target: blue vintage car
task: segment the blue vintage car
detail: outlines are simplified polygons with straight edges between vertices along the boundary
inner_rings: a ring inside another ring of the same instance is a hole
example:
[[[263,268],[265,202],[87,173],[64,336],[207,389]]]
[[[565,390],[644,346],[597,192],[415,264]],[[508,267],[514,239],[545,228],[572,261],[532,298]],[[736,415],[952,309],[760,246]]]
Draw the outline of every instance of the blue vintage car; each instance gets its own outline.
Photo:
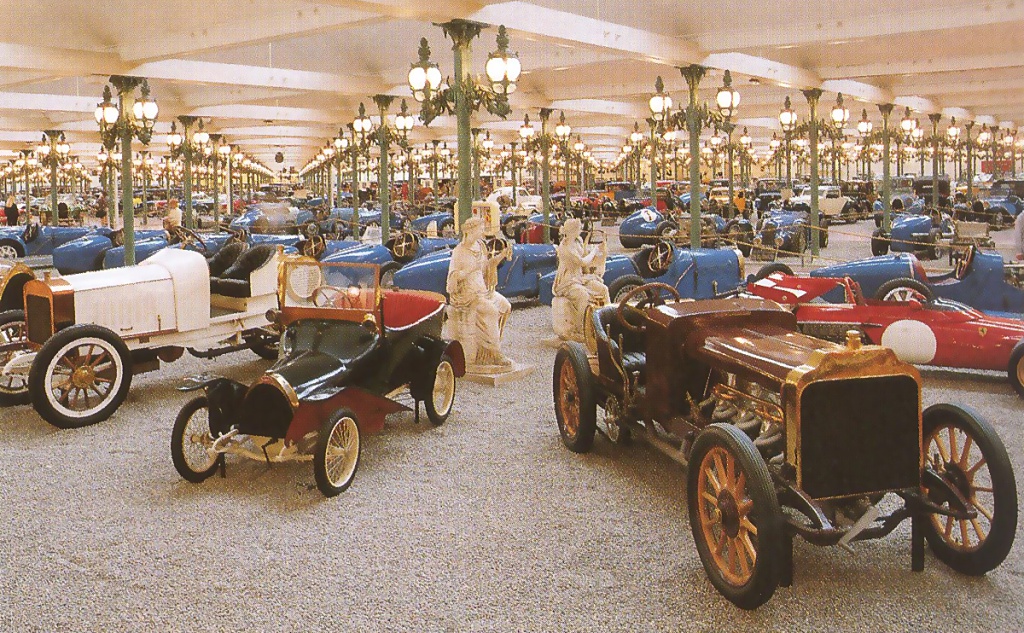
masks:
[[[952,234],[953,226],[949,217],[937,211],[923,214],[923,206],[920,213],[903,213],[892,216],[891,232],[887,234],[880,228],[873,232],[871,243],[871,253],[876,256],[886,254],[890,251],[914,253],[926,259],[934,259],[938,257],[938,245],[941,238]]]
[[[409,221],[409,228],[413,231],[419,234],[426,234],[431,222],[435,222],[435,227],[438,235],[455,237],[454,224],[454,217],[452,211],[439,211],[432,213],[426,214]]]
[[[869,258],[814,270],[809,274],[816,277],[849,277],[859,283],[865,295],[883,299],[915,297],[920,300],[936,297],[957,301],[994,315],[1024,318],[1024,292],[1021,288],[1022,274],[1020,267],[1005,265],[999,253],[978,251],[972,247],[957,259],[953,272],[929,277],[916,257],[908,253]]]
[[[806,250],[812,237],[813,230],[808,220],[809,214],[803,210],[771,210],[762,216],[759,226],[752,239],[751,257],[755,259],[774,261],[779,255],[798,255]],[[823,248],[828,246],[829,225],[826,218],[819,216],[819,228],[818,232],[819,246]]]
[[[31,224],[27,226],[7,227],[0,228],[0,259],[14,259],[27,256],[44,256],[53,254],[54,249],[66,243],[98,231],[105,231],[109,233],[109,229],[102,227],[98,229],[93,227],[60,227],[42,226],[38,224]]]
[[[207,257],[214,255],[226,244],[231,241],[233,236],[236,240],[243,239],[251,246],[267,243],[284,246],[286,253],[295,253],[301,236],[286,234],[282,235],[235,233],[221,232],[196,234],[201,243],[197,239],[186,237],[182,239],[175,235],[169,236],[165,234],[136,242],[136,262],[141,262],[163,249],[170,247],[185,248],[203,253]],[[125,250],[122,245],[110,249],[105,253],[102,268],[107,269],[125,266]]]
[[[671,235],[678,231],[679,227],[675,220],[669,218],[653,207],[646,207],[631,214],[622,221],[619,227],[619,238],[621,245],[625,248],[639,248],[644,245],[651,245],[662,239]]]
[[[328,241],[325,253],[319,260],[326,263],[353,263],[372,264],[380,266],[380,284],[384,287],[394,286],[394,274],[404,266],[440,251],[448,251],[458,243],[458,239],[441,237],[435,238],[420,237],[410,232],[402,232],[389,239],[386,244],[364,244],[353,241]]]
[[[262,203],[248,207],[240,216],[233,219],[227,227],[231,230],[244,230],[250,233],[284,232],[294,230],[303,225],[316,220],[315,214],[310,209],[302,209],[279,203]]]
[[[360,236],[368,227],[381,227],[382,211],[378,206],[373,208],[359,208],[359,224],[361,228]],[[338,225],[338,232],[343,235],[351,235],[351,224],[353,216],[353,207],[348,207],[332,209],[331,216]],[[390,230],[401,230],[405,223],[405,217],[391,209],[390,216]]]
[[[52,253],[53,265],[62,275],[74,274],[102,269],[106,252],[113,248],[123,246],[123,233],[122,229],[112,230],[106,227],[101,227],[78,238],[67,242],[53,249]],[[166,236],[166,232],[161,229],[135,231],[135,237],[137,245],[151,239]]]
[[[630,292],[647,283],[660,282],[675,287],[683,298],[706,299],[737,289],[744,282],[745,268],[743,255],[733,248],[707,249],[694,249],[674,247],[667,242],[661,242],[655,246],[647,247],[630,257],[623,255],[611,255],[607,257],[603,280],[608,287],[611,300],[617,303]],[[540,279],[540,301],[547,305],[551,304],[555,273],[551,272]]]
[[[554,246],[549,244],[514,244],[501,238],[491,238],[487,246],[495,252],[511,248],[511,260],[504,261],[499,265],[497,292],[509,298],[533,298],[539,295],[539,281],[542,276],[556,270],[557,260]],[[450,262],[451,251],[446,249],[425,256],[401,268],[394,274],[394,286],[404,289],[427,290],[447,295],[446,286]]]
[[[985,211],[985,218],[994,229],[998,230],[1012,224],[1016,218],[1024,209],[1024,180],[1015,180],[1001,179],[996,181],[982,201]]]

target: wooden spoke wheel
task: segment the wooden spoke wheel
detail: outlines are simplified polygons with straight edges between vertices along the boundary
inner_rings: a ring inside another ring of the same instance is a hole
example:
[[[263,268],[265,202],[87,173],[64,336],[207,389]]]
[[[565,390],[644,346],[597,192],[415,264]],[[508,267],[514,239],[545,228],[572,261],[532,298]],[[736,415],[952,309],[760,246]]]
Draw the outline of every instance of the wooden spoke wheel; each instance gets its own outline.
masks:
[[[50,423],[61,428],[74,428],[89,425],[109,418],[125,399],[132,380],[131,355],[123,341],[112,331],[94,325],[76,325],[58,332],[43,345],[33,362],[29,376],[29,386],[33,404],[38,413]]]
[[[767,601],[773,594],[779,582],[782,562],[782,515],[768,469],[749,437],[732,425],[713,424],[699,434],[692,449],[688,477],[688,502],[691,527],[700,557],[712,584],[728,599],[741,608],[753,609]]]
[[[971,410],[951,405],[932,405],[923,414],[923,439],[925,465],[959,493],[977,514],[975,518],[964,519],[932,513],[925,527],[925,535],[935,555],[956,571],[970,575],[981,575],[997,567],[1008,556],[1016,531],[1018,509],[1014,474],[1004,446],[992,426]],[[926,490],[931,500],[946,507],[950,505],[939,490]]]
[[[11,310],[0,313],[0,345],[23,342],[27,339],[27,333],[24,310]],[[30,397],[28,384],[24,376],[15,374],[8,376],[0,376],[0,406],[5,406],[25,404],[30,403]],[[0,368],[10,361],[17,352],[12,351],[0,353]]]
[[[586,351],[579,343],[571,342],[562,346],[557,353],[554,366],[553,381],[554,404],[559,431],[564,445],[573,452],[584,453],[591,449],[596,431],[596,405],[593,380]]]

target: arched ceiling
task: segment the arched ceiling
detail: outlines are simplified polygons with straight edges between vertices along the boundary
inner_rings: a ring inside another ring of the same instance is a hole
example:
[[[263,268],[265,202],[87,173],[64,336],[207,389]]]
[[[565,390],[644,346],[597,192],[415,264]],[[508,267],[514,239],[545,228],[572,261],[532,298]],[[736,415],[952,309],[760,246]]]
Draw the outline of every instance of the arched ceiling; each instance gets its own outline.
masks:
[[[508,122],[481,112],[473,124],[490,130],[497,143],[512,141],[524,113],[547,107],[563,110],[574,131],[599,152],[613,153],[646,110],[656,77],[661,75],[678,105],[687,95],[678,67],[698,63],[711,69],[701,84],[700,99],[711,102],[728,68],[742,97],[736,121],[762,143],[778,128],[777,115],[787,94],[802,119],[808,112],[800,89],[821,88],[823,113],[842,91],[855,123],[863,108],[876,125],[880,119],[876,103],[894,103],[925,115],[940,112],[945,126],[952,117],[1015,128],[1024,121],[1024,3],[939,0],[825,0],[815,3],[720,0],[713,5],[673,0],[544,0],[495,2],[478,0],[228,0],[88,3],[81,0],[0,1],[7,23],[0,37],[0,155],[38,141],[43,129],[64,129],[76,153],[89,165],[100,145],[93,113],[109,74],[145,75],[161,108],[157,132],[166,132],[174,116],[203,116],[209,127],[270,165],[275,152],[284,152],[287,166],[299,167],[355,115],[359,103],[380,92],[407,99],[415,111],[405,78],[421,37],[427,37],[444,75],[452,74],[451,46],[435,23],[460,18],[507,26],[524,70]],[[410,136],[419,143],[436,138],[455,140],[454,121],[442,116],[428,128],[417,127]],[[474,42],[473,69],[480,74],[497,32],[492,27]],[[162,134],[155,136],[153,149],[165,151]]]

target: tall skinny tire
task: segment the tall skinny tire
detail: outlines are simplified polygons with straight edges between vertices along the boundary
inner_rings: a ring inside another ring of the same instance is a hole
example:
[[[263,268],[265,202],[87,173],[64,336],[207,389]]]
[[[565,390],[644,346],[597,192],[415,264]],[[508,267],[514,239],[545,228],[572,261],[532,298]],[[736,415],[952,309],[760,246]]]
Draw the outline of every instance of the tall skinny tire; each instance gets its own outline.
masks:
[[[44,343],[33,362],[29,375],[29,386],[33,407],[48,423],[63,429],[84,427],[108,419],[125,400],[132,381],[132,361],[130,352],[120,337],[106,328],[89,324],[72,326],[57,333]]]
[[[341,408],[326,420],[321,428],[314,454],[314,477],[318,488],[325,497],[333,497],[346,490],[351,484],[357,470],[361,453],[361,443],[359,429],[355,414],[347,408]]]
[[[201,483],[214,474],[224,455],[211,456],[207,449],[213,444],[209,415],[209,404],[206,396],[201,396],[190,401],[181,409],[176,418],[172,429],[171,444],[171,457],[176,470],[186,481],[193,483]]]
[[[932,405],[922,413],[925,467],[935,472],[962,495],[977,513],[977,518],[970,520],[931,514],[925,522],[925,536],[935,556],[956,571],[967,575],[980,576],[997,567],[1005,560],[1013,545],[1018,522],[1018,508],[1015,476],[1004,445],[992,426],[972,410],[948,404]],[[925,489],[932,500],[941,505],[946,503],[936,492]]]
[[[425,409],[430,422],[436,426],[443,424],[448,418],[453,408],[456,392],[456,376],[450,357],[445,353],[433,369],[433,376],[431,382],[432,388],[428,398],[424,402]]]
[[[710,580],[717,590],[731,602],[744,609],[755,609],[769,600],[780,582],[783,562],[783,520],[778,500],[766,464],[749,437],[733,425],[711,424],[698,435],[692,450],[687,478],[687,494],[690,525],[700,558]]]
[[[0,406],[11,406],[28,404],[31,400],[28,384],[23,375],[14,375],[10,376],[0,376]],[[20,310],[10,310],[0,313],[0,345],[26,341],[27,333],[24,311]],[[0,368],[13,358],[15,351],[0,354]]]
[[[559,349],[555,360],[553,378],[554,405],[558,427],[564,445],[573,452],[587,453],[592,447],[596,430],[596,403],[592,377],[586,351],[579,343],[569,342]]]

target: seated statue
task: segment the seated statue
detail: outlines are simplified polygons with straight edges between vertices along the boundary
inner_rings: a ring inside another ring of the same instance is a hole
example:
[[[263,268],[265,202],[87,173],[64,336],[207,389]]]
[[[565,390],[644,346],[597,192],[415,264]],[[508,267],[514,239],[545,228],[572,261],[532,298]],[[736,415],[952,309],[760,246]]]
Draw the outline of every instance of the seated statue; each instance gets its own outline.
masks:
[[[451,337],[460,341],[464,349],[467,364],[471,370],[493,373],[512,370],[512,362],[501,352],[501,339],[504,326],[511,311],[511,303],[495,290],[497,278],[496,271],[498,266],[505,257],[505,251],[490,256],[484,241],[484,226],[482,220],[473,217],[462,225],[463,239],[452,251],[451,259],[446,288],[450,298],[449,302]]]
[[[582,225],[580,219],[572,218],[565,221],[561,231],[561,242],[557,248],[558,266],[553,286],[552,318],[554,331],[562,339],[584,342],[584,324],[588,306],[600,307],[609,303],[609,292],[603,281],[604,263],[607,256],[606,243],[591,247],[588,252],[581,237]]]

